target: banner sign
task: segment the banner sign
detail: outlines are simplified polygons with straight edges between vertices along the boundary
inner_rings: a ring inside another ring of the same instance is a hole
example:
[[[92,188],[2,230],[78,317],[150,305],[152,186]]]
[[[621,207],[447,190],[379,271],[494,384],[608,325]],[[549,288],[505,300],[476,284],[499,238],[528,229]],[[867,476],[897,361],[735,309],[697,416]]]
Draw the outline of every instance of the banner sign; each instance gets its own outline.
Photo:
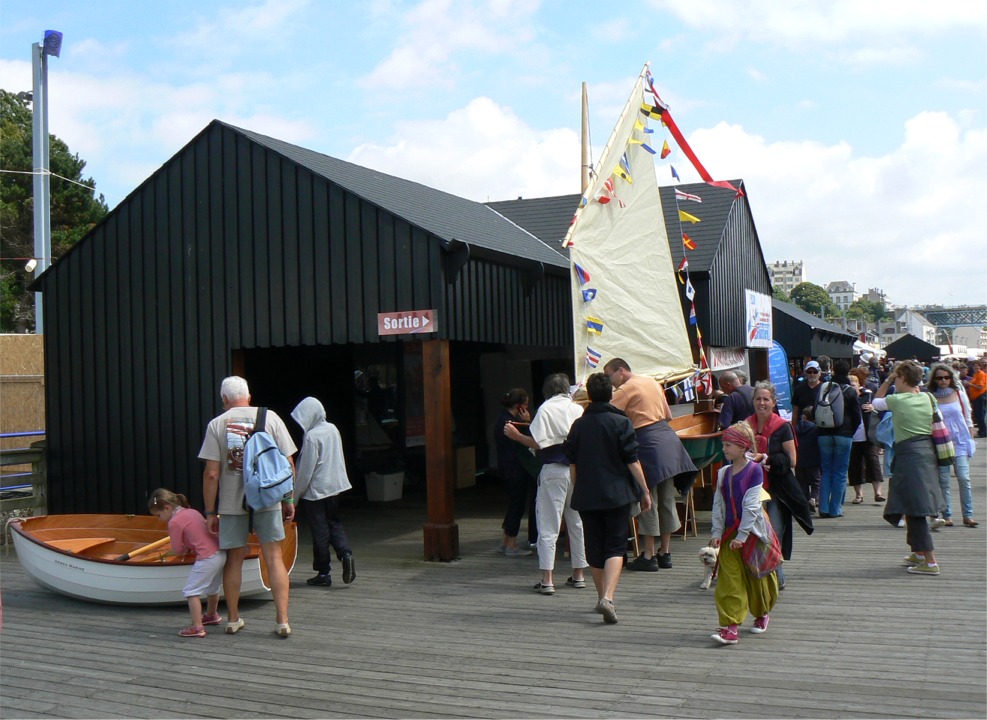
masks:
[[[750,290],[745,290],[746,300],[746,347],[763,348],[771,348],[773,340],[772,311],[772,300],[771,296],[763,294]]]
[[[779,415],[786,420],[792,420],[792,398],[791,377],[787,353],[777,341],[773,341],[772,346],[768,352],[769,378],[776,388],[778,411]]]

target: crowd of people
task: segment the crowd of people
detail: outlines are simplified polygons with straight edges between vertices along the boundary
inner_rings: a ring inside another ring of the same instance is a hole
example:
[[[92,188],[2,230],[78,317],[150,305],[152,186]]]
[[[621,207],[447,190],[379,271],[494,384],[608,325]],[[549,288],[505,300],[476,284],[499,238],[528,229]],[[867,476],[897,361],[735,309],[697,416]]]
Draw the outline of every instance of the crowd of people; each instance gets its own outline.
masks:
[[[984,362],[923,364],[916,361],[888,362],[864,356],[858,367],[822,356],[805,364],[804,377],[793,388],[791,421],[780,418],[776,387],[763,381],[748,386],[746,374],[730,370],[719,377],[724,463],[714,492],[711,547],[719,548],[719,579],[715,596],[720,626],[712,637],[725,646],[738,642],[738,627],[750,613],[754,618],[752,633],[766,632],[771,610],[788,581],[781,560],[791,560],[796,526],[811,535],[815,521],[841,518],[848,485],[853,488],[852,504],[864,503],[867,483],[887,522],[906,527],[907,573],[932,576],[940,574],[931,531],[954,524],[950,476],[957,477],[962,525],[976,528],[969,462],[976,449],[974,438],[987,436],[984,417],[987,382]],[[597,592],[596,609],[608,624],[617,623],[615,596],[622,571],[653,572],[672,567],[670,538],[681,527],[675,499],[689,491],[698,471],[669,422],[671,412],[662,384],[633,372],[627,362],[616,357],[588,377],[580,398],[564,373],[549,375],[541,389],[544,400],[532,416],[528,392],[518,387],[505,393],[496,427],[497,463],[508,497],[499,552],[508,557],[537,555],[541,576],[532,588],[541,595],[556,594],[555,564],[563,532],[571,570],[565,586],[585,589],[587,569]],[[312,529],[314,575],[308,585],[331,587],[331,557],[334,551],[346,584],[355,580],[355,561],[339,516],[339,496],[350,488],[339,434],[319,400],[305,397],[290,415],[305,433],[300,454],[280,416],[267,411],[262,429],[245,380],[235,376],[224,380],[220,391],[224,412],[210,422],[202,445],[204,516],[189,506],[186,497],[161,488],[150,497],[148,509],[168,524],[173,552],[196,556],[185,590],[192,623],[178,633],[184,637],[205,637],[205,626],[222,624],[217,602],[222,587],[227,610],[225,633],[237,634],[246,624],[239,614],[239,590],[249,531],[259,537],[275,605],[275,634],[288,638],[288,575],[280,553],[285,524],[294,519],[296,500]],[[243,452],[247,437],[265,430],[292,466],[294,490],[269,507],[251,512],[244,501]],[[778,567],[762,578],[743,571],[749,543],[777,541]],[[949,434],[954,454],[948,463],[938,456],[932,432]],[[641,554],[628,560],[626,556],[632,517],[643,541]],[[527,543],[518,543],[523,515],[528,514]]]
[[[903,565],[913,575],[939,575],[931,530],[954,525],[950,477],[957,477],[963,526],[976,528],[968,461],[975,451],[974,437],[983,437],[983,409],[987,379],[983,362],[924,365],[915,361],[893,362],[863,355],[858,366],[821,356],[808,362],[792,392],[792,420],[781,419],[775,385],[763,381],[748,385],[745,372],[727,371],[720,375],[716,406],[720,413],[724,460],[714,493],[711,546],[719,549],[718,581],[715,598],[720,628],[711,637],[725,646],[738,643],[738,628],[749,613],[754,618],[751,633],[766,632],[771,610],[788,581],[781,560],[791,560],[796,527],[811,535],[816,521],[842,518],[849,485],[852,505],[864,503],[866,486],[888,522],[905,527],[910,552]],[[498,455],[509,501],[500,553],[519,556],[529,551],[517,545],[521,514],[532,489],[537,497],[536,525],[529,527],[529,547],[537,548],[542,576],[533,589],[542,594],[555,594],[553,571],[560,532],[565,528],[572,570],[566,585],[584,588],[583,573],[588,567],[597,590],[597,609],[608,623],[617,623],[614,596],[622,570],[652,572],[671,567],[669,538],[680,526],[675,506],[676,491],[686,492],[697,471],[667,422],[671,415],[664,390],[655,380],[637,375],[618,357],[587,379],[585,402],[574,401],[564,375],[550,377],[543,391],[546,400],[531,419],[526,392],[512,389],[504,398],[505,411],[498,423]],[[779,566],[762,578],[743,569],[748,546],[753,541],[767,542],[776,537]],[[952,439],[956,457],[951,464],[939,463],[931,434],[940,418]],[[644,551],[627,561],[629,518],[636,517]],[[524,470],[518,457],[538,458],[540,468]]]

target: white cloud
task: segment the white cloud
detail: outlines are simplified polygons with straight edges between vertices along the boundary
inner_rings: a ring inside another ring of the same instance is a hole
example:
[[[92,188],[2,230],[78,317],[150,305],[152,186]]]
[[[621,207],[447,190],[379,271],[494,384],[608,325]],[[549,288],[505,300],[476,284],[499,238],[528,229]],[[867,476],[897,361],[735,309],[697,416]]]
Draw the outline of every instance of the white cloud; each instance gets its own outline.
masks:
[[[479,97],[441,120],[406,122],[395,127],[388,144],[365,144],[358,147],[347,157],[349,161],[412,180],[464,197],[479,201],[511,199],[518,196],[535,197],[579,192],[579,164],[580,153],[578,132],[567,128],[538,131],[527,125],[510,110],[485,97]]]
[[[987,129],[966,129],[954,118],[942,112],[920,112],[905,123],[901,144],[889,154],[875,157],[860,156],[846,142],[828,146],[813,142],[770,142],[727,123],[693,133],[689,141],[715,178],[744,178],[765,260],[798,259],[806,261],[811,282],[821,284],[841,278],[857,282],[859,290],[882,287],[894,303],[950,302],[983,303],[987,298],[983,264],[962,262],[963,252],[979,258],[987,248],[982,230],[987,224],[987,209],[982,201],[982,169],[987,163]],[[698,181],[691,168],[676,164],[684,181]]]
[[[767,77],[764,73],[753,67],[748,67],[746,71],[747,75],[752,79],[759,82],[763,82],[767,80]]]
[[[920,53],[908,44],[907,38],[940,35],[958,30],[987,29],[987,4],[979,2],[952,2],[930,3],[919,0],[828,0],[822,3],[815,0],[750,0],[738,3],[719,0],[650,0],[653,8],[672,14],[688,25],[716,37],[706,42],[706,49],[727,52],[740,40],[779,45],[791,50],[804,51],[822,47],[854,46],[850,52],[836,54],[834,58],[857,64],[864,62],[898,64],[921,57]]]
[[[515,3],[502,0],[488,0],[484,2],[470,2],[447,0],[426,0],[396,19],[392,25],[405,28],[398,37],[396,47],[360,83],[367,88],[399,87],[404,88],[451,88],[459,78],[456,58],[459,52],[486,55],[511,55],[516,52],[529,50],[535,38],[532,16],[539,6],[536,2]]]

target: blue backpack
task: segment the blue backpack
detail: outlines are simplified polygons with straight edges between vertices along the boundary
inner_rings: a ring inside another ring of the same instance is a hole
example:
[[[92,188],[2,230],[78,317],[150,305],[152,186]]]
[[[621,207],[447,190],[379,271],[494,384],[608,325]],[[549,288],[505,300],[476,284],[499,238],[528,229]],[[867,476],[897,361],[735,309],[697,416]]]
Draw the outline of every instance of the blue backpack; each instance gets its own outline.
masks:
[[[274,439],[266,430],[266,420],[267,408],[261,407],[258,411],[253,430],[244,447],[243,466],[243,477],[245,493],[245,506],[251,510],[261,511],[281,502],[282,498],[293,491],[293,472],[288,460],[278,447]]]

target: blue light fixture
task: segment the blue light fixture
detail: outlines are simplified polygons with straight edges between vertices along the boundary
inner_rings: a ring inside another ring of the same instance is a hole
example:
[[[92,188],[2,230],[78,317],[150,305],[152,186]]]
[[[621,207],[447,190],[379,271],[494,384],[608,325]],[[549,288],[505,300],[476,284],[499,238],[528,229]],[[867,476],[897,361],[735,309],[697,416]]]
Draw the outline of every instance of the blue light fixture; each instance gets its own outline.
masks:
[[[44,41],[43,45],[44,49],[44,54],[56,57],[60,57],[60,51],[62,43],[63,34],[61,32],[52,30],[46,30],[44,36]]]

